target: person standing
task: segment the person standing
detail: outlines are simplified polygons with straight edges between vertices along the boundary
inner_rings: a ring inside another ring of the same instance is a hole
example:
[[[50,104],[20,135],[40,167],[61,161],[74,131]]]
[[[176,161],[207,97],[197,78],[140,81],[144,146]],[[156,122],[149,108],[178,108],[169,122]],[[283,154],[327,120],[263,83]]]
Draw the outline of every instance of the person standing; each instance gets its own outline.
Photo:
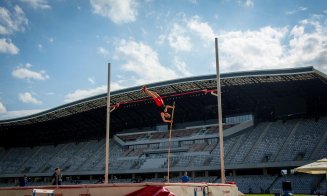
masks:
[[[182,182],[185,183],[189,182],[190,178],[189,180],[189,175],[188,177],[186,170],[184,173],[184,176],[181,177]]]
[[[51,184],[54,185],[62,185],[62,176],[60,168],[55,168],[55,171],[53,175],[52,176],[52,180]]]
[[[27,186],[28,184],[28,179],[26,175],[24,175],[23,178],[22,177],[19,181],[20,186],[23,187]]]

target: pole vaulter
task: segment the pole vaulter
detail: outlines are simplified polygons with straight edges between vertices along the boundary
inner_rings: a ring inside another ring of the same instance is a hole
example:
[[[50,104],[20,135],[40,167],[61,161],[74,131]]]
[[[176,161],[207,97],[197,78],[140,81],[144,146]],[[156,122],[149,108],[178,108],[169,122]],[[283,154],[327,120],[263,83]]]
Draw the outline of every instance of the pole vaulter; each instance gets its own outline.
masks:
[[[157,93],[146,88],[148,87],[144,86],[142,87],[142,91],[152,98],[154,101],[159,111],[163,122],[166,123],[170,123],[169,132],[168,146],[167,165],[167,181],[169,184],[170,176],[170,147],[172,134],[172,130],[174,114],[175,107],[175,103],[174,101],[173,106],[167,105],[166,106],[161,96]],[[168,111],[168,109],[172,109],[171,115]]]
[[[159,110],[162,120],[165,123],[171,123],[172,121],[172,116],[173,115],[169,114],[168,109],[173,109],[173,106],[167,105],[166,106],[162,98],[159,94],[154,91],[149,90],[146,86],[143,86],[142,89],[142,91],[152,98],[156,105],[158,110]]]

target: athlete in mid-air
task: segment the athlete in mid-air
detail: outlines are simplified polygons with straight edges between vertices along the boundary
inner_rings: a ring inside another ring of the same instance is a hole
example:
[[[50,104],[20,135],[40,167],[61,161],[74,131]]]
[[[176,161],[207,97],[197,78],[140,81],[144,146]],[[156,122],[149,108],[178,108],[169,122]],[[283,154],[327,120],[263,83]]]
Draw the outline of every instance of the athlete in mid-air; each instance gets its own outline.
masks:
[[[168,112],[168,109],[172,109],[173,107],[174,106],[166,105],[165,106],[164,102],[158,93],[155,92],[148,89],[146,88],[148,87],[144,86],[142,87],[142,91],[152,98],[154,101],[157,107],[160,112],[161,117],[163,122],[167,123],[171,123],[172,121],[171,116]]]

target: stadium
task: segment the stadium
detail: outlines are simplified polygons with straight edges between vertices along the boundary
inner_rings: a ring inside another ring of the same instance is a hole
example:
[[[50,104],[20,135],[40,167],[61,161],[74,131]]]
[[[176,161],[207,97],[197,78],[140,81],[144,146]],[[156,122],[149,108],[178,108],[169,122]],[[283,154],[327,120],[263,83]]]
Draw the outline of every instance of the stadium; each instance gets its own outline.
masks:
[[[241,193],[273,193],[281,191],[282,181],[292,181],[293,193],[304,194],[324,193],[327,187],[325,175],[314,175],[294,173],[295,168],[327,157],[327,76],[312,67],[287,69],[251,71],[221,74],[221,84],[224,139],[225,174],[228,181],[235,182]],[[63,185],[84,184],[95,184],[104,175],[105,165],[105,142],[107,94],[102,94],[64,105],[36,114],[19,118],[0,121],[0,187],[15,187],[22,175],[27,175],[29,179],[28,186],[36,186],[49,185],[55,167],[63,169]],[[205,75],[147,84],[148,88],[157,92],[162,96],[167,104],[176,103],[172,135],[170,167],[171,182],[179,182],[183,172],[187,171],[191,182],[204,182],[213,183],[220,182],[220,156],[217,113],[217,98],[204,90],[217,90],[216,75]],[[119,107],[110,114],[110,140],[109,183],[120,183],[164,182],[167,173],[168,125],[163,123],[152,101],[137,87],[111,92],[111,105],[119,104]]]

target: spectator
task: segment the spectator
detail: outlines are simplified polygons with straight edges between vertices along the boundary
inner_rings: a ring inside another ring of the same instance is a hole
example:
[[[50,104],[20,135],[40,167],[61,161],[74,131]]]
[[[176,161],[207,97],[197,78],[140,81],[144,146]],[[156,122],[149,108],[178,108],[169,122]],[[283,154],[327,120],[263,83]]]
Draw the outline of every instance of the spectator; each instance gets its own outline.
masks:
[[[24,175],[23,178],[22,177],[19,181],[20,186],[23,187],[27,186],[28,184],[28,179],[26,175]]]
[[[168,176],[164,176],[163,182],[168,182]]]
[[[103,184],[104,182],[102,177],[100,177],[96,183],[97,184]]]
[[[51,184],[54,185],[61,185],[62,183],[62,176],[60,168],[55,168],[55,171],[53,175],[52,176],[52,180]]]
[[[190,181],[188,174],[187,176],[187,172],[184,172],[184,177],[183,175],[181,179],[183,183],[185,183],[189,182],[189,179]]]

